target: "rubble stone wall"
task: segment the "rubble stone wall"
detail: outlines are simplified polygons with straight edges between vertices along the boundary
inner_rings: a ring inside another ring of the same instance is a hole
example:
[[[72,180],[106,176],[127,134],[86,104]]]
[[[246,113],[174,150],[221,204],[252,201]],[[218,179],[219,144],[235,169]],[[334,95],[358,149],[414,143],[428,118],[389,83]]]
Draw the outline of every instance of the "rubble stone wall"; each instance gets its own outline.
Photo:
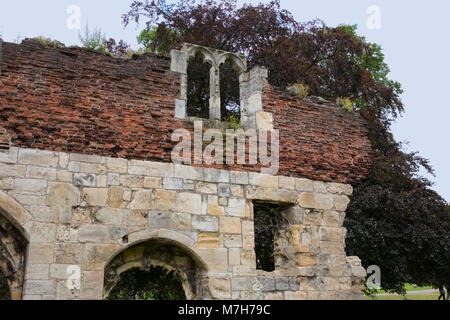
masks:
[[[20,205],[21,211],[9,209],[10,214],[29,237],[23,299],[103,299],[105,269],[113,259],[127,248],[152,239],[166,241],[178,247],[196,262],[202,280],[197,283],[203,287],[196,298],[247,299],[344,299],[361,297],[361,286],[365,273],[358,258],[345,256],[345,230],[342,226],[352,189],[349,184],[330,183],[283,176],[268,176],[252,172],[242,172],[100,156],[11,147],[8,151],[0,151],[0,208],[8,212],[8,199]],[[292,204],[284,213],[287,222],[282,231],[286,236],[283,248],[286,261],[272,272],[256,270],[254,243],[253,204],[255,200]],[[66,284],[78,267],[81,275],[81,287],[71,289]],[[139,260],[139,249],[132,257]]]

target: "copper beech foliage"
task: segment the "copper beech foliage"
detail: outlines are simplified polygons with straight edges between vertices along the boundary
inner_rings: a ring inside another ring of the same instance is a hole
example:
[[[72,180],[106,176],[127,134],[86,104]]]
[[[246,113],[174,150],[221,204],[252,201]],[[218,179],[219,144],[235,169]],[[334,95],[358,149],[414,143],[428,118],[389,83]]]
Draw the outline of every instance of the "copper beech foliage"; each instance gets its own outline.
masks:
[[[198,2],[190,0],[182,0],[170,5],[165,0],[149,1],[135,0],[131,5],[129,12],[123,15],[123,25],[144,20],[148,31],[153,30],[147,48],[161,54],[168,54],[172,48],[178,48],[186,42],[244,54],[248,57],[249,66],[265,66],[269,71],[269,82],[274,86],[285,87],[291,84],[301,83],[309,87],[309,94],[334,100],[340,97],[350,98],[355,104],[355,112],[359,112],[368,122],[373,149],[374,165],[366,181],[356,186],[345,224],[348,229],[346,254],[360,256],[365,267],[375,264],[381,267],[383,288],[402,292],[404,282],[424,284],[450,283],[450,229],[448,205],[436,192],[430,190],[431,182],[418,174],[421,167],[433,172],[427,160],[414,153],[405,153],[402,149],[402,144],[395,141],[390,131],[391,122],[404,111],[400,96],[402,92],[400,84],[388,78],[389,69],[385,62],[381,48],[356,34],[356,26],[329,27],[319,20],[304,23],[296,21],[291,13],[281,8],[278,0],[262,4],[238,6],[235,0],[210,0]]]

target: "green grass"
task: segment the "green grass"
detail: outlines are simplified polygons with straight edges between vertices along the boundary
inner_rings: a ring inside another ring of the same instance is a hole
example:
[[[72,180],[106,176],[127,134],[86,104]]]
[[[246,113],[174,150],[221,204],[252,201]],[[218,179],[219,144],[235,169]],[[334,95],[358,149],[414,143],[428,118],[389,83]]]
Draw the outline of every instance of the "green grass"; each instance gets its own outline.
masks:
[[[413,284],[407,284],[409,283],[405,284],[405,290],[408,291],[412,291],[425,290],[434,289],[430,286],[420,287],[415,288]]]
[[[406,295],[406,300],[433,300],[437,300],[439,295],[435,294],[431,295]],[[378,296],[373,298],[366,296],[365,295],[364,300],[405,300],[405,298],[403,296],[395,295],[391,295],[387,296]]]
[[[413,284],[405,283],[404,287],[406,291],[412,291],[427,290],[432,289],[434,288],[430,286],[418,287],[415,288],[414,286],[416,286]],[[377,293],[381,294],[384,293],[389,293],[383,290],[377,290]]]

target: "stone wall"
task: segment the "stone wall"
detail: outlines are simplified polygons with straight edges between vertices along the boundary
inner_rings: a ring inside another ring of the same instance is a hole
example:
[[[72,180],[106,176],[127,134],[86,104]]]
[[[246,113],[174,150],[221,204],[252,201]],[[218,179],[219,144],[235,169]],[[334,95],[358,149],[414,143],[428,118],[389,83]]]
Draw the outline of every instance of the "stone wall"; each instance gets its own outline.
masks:
[[[338,299],[359,298],[365,273],[358,258],[345,256],[345,230],[342,226],[352,188],[349,184],[329,183],[285,176],[267,176],[252,172],[243,172],[177,165],[170,163],[130,160],[100,156],[13,147],[0,152],[0,208],[21,227],[29,242],[26,260],[26,271],[23,298],[31,299],[103,299],[105,267],[126,249],[149,240],[166,241],[177,247],[197,262],[201,281],[196,281],[202,287],[197,298],[245,299]],[[283,213],[287,222],[281,233],[286,235],[282,248],[286,260],[272,272],[256,270],[254,245],[253,204],[255,200],[290,204],[290,208]],[[82,286],[69,289],[66,282],[79,267]]]
[[[21,44],[3,43],[0,56],[0,140],[2,128],[8,131],[13,146],[34,149],[92,154],[104,156],[165,162],[171,162],[171,152],[176,143],[171,141],[171,134],[175,129],[184,128],[192,131],[192,122],[176,118],[175,104],[182,96],[183,68],[171,68],[171,59],[150,54],[136,55],[128,59],[120,59],[99,53],[77,48],[44,48],[37,41],[28,40]],[[273,114],[273,128],[280,131],[280,175],[323,181],[355,184],[366,176],[371,164],[370,145],[364,120],[356,113],[349,112],[331,102],[319,99],[301,99],[289,93],[269,86],[260,67],[241,75],[241,97],[255,116]],[[260,171],[259,166],[223,165],[216,168],[240,171]],[[253,110],[259,103],[264,110]]]

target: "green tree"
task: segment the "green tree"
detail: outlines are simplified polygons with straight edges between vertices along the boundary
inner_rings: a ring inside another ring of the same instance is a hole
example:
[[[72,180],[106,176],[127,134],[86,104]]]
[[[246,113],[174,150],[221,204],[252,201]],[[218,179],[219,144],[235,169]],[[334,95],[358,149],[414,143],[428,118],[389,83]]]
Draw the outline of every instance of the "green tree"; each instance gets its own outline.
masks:
[[[185,294],[180,281],[173,271],[169,272],[165,269],[161,267],[150,267],[150,270],[141,270],[138,268],[134,268],[126,271],[120,274],[120,279],[116,286],[111,291],[108,296],[107,300],[186,300]]]

